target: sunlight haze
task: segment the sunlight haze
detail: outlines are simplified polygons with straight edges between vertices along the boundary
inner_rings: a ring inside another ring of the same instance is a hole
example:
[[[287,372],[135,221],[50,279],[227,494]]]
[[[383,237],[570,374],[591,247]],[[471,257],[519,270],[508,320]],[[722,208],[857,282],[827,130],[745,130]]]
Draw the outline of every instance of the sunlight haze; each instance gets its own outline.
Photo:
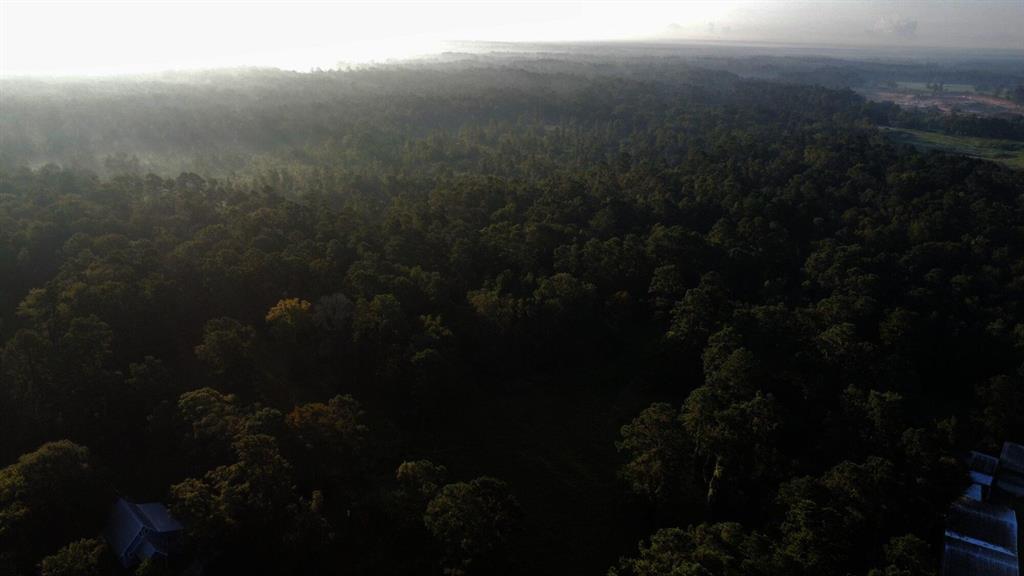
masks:
[[[4,75],[98,75],[246,66],[305,70],[412,57],[442,52],[448,41],[546,42],[597,41],[694,41],[820,43],[857,46],[954,47],[1015,50],[1024,48],[1024,1],[924,2],[749,2],[486,2],[266,3],[204,2],[16,2],[0,1],[0,72]]]

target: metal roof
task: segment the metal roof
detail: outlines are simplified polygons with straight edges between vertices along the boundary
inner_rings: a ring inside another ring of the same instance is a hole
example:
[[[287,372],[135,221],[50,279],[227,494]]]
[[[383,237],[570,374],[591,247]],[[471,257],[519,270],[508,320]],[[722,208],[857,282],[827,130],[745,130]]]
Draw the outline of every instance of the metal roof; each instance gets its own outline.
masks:
[[[993,482],[993,476],[979,472],[975,471],[969,471],[969,477],[973,483],[985,486],[991,486]]]
[[[947,517],[946,528],[947,537],[953,535],[966,541],[978,542],[980,546],[1002,551],[1017,556],[1017,525],[1015,513],[1006,507],[990,503],[961,498],[951,508]]]
[[[979,501],[983,500],[983,490],[981,484],[973,483],[965,490],[964,497]]]
[[[156,531],[161,533],[170,532],[175,532],[183,530],[184,526],[171,516],[169,510],[163,505],[159,503],[146,503],[137,505],[137,509],[141,512],[148,525]]]
[[[995,486],[1003,492],[1018,498],[1024,497],[1024,476],[1004,471],[997,476],[995,480]]]
[[[995,474],[999,463],[998,459],[990,455],[975,451],[970,451],[966,459],[966,463],[969,470],[990,476]]]
[[[1024,475],[1024,446],[1010,442],[1004,442],[999,461],[1000,468],[1007,469]]]
[[[1018,558],[953,539],[947,538],[945,545],[942,566],[942,576],[1019,576]]]
[[[132,566],[142,557],[151,557],[157,554],[166,555],[166,543],[165,536],[177,534],[183,530],[183,526],[171,516],[168,510],[162,504],[156,503],[136,504],[119,497],[112,507],[105,532],[104,537],[117,556],[119,561],[126,567]]]
[[[1006,495],[1024,496],[1024,446],[1008,442],[1003,445],[1000,459],[972,450],[965,459],[972,483],[961,498],[951,505],[946,520],[945,542],[942,566],[942,576],[1019,576],[1018,530],[1016,514],[1013,510],[994,502],[987,501],[988,490],[993,488],[992,497],[998,501],[1003,501]]]

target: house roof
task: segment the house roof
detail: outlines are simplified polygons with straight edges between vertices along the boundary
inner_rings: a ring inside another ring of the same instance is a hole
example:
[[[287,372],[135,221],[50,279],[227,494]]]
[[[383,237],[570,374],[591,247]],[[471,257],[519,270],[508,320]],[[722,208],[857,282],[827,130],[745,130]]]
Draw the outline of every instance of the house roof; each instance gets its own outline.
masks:
[[[160,503],[135,504],[120,497],[112,507],[104,535],[108,543],[117,555],[122,564],[128,565],[133,562],[140,545],[149,543],[151,550],[154,546],[159,547],[159,543],[149,541],[148,537],[172,534],[182,531],[184,527],[171,516],[168,510]]]
[[[1006,442],[999,459],[979,452],[970,452],[965,460],[972,483],[961,498],[952,505],[947,516],[942,571],[943,576],[1019,576],[1018,530],[1016,515],[1012,509],[986,500],[986,486],[996,488],[995,494],[1024,495],[1024,446]]]
[[[1004,442],[999,461],[1000,468],[1008,469],[1024,475],[1024,446],[1010,442]]]
[[[997,458],[977,451],[970,451],[966,459],[966,463],[969,470],[990,476],[995,474],[999,461]]]
[[[118,557],[123,556],[129,549],[143,527],[134,512],[131,503],[123,499],[118,499],[112,507],[108,520],[104,536]]]
[[[983,490],[981,484],[973,483],[966,489],[963,496],[971,499],[980,501],[983,500]]]
[[[987,576],[1019,576],[1018,559],[1014,556],[1008,555],[977,546],[958,540],[947,538],[945,543],[942,567],[942,576],[978,576],[983,574]]]
[[[995,482],[995,486],[1000,490],[1015,497],[1024,497],[1024,475],[1020,475],[1008,472],[1003,472],[996,477]]]
[[[159,503],[145,503],[137,505],[137,509],[141,512],[147,523],[153,530],[160,533],[175,532],[183,530],[184,526],[171,516],[169,510],[163,505]]]
[[[999,551],[1017,557],[1017,525],[1015,513],[1009,508],[991,503],[962,498],[950,508],[946,524],[946,539],[953,538],[995,551]]]
[[[1019,561],[1017,551],[1017,529],[1016,516],[1011,509],[991,503],[961,497],[951,508],[947,519],[942,574],[946,576],[1019,576]]]
[[[972,470],[969,473],[969,477],[973,483],[986,486],[991,486],[993,482],[993,476]]]

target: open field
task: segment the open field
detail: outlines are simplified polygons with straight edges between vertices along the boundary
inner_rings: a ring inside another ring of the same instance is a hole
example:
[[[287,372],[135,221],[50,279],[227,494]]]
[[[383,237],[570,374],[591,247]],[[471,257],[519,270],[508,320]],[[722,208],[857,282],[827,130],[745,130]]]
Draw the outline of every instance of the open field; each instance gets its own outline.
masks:
[[[999,162],[1016,169],[1024,169],[1024,142],[974,137],[953,136],[934,132],[896,128],[887,128],[886,132],[896,141],[912,144],[923,149],[931,149],[967,155]]]

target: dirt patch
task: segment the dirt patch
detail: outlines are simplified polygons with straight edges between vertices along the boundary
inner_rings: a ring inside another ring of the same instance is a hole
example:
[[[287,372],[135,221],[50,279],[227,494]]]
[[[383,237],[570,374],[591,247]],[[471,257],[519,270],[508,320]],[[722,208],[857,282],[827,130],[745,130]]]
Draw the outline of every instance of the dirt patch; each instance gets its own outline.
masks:
[[[946,113],[950,113],[954,111],[989,116],[994,116],[1006,114],[1024,114],[1024,106],[1013,101],[989,95],[963,92],[959,93],[939,93],[929,94],[911,93],[879,89],[861,89],[860,93],[870,100],[877,101],[889,101],[908,108],[936,108]]]

